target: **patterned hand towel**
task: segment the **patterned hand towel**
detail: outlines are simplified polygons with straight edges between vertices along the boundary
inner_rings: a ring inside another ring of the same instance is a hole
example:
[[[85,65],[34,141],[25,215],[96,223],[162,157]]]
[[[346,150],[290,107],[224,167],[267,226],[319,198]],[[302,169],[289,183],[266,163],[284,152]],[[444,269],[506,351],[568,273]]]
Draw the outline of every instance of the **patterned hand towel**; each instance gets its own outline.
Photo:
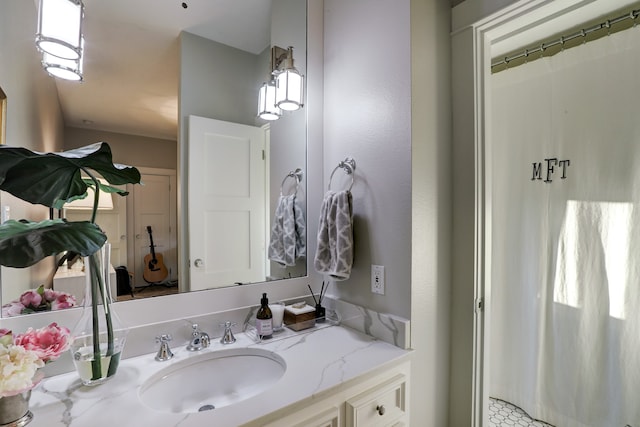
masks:
[[[306,256],[306,224],[303,211],[295,195],[279,196],[275,214],[270,239],[268,254],[269,259],[284,266],[296,266],[296,259],[301,258]]]
[[[317,241],[317,248],[314,263],[315,270],[320,273],[329,275],[333,280],[344,280],[349,279],[352,267],[354,250],[353,233],[352,196],[349,190],[337,192],[328,191],[325,195],[321,208]]]

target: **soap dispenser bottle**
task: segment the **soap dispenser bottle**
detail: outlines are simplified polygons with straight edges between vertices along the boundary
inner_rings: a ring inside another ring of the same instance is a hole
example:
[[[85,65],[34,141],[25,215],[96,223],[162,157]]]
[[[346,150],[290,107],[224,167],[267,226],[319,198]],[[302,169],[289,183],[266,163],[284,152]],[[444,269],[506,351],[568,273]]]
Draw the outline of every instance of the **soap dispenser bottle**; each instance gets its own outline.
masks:
[[[273,333],[272,314],[271,310],[268,305],[268,301],[267,294],[264,292],[261,301],[261,305],[257,313],[256,318],[256,326],[258,335],[262,339],[267,339],[271,338]]]

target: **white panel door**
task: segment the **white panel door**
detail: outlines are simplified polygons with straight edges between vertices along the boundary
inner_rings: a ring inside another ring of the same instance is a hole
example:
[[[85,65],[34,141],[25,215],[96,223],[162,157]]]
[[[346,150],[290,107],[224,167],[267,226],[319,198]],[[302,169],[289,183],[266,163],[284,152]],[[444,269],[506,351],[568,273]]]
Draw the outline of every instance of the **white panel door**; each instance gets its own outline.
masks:
[[[263,158],[264,142],[264,132],[261,128],[194,116],[189,116],[188,190],[190,279],[190,290],[196,290],[224,286],[239,282],[243,283],[265,281],[266,252],[265,231],[265,163]]]

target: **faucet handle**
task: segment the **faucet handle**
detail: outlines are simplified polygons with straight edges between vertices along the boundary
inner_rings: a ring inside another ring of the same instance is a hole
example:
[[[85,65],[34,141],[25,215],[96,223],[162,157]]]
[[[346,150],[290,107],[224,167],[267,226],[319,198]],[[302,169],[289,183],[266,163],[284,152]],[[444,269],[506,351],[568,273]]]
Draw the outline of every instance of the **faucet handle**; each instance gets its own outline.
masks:
[[[171,359],[173,355],[168,343],[172,340],[172,336],[168,334],[163,334],[156,337],[156,343],[160,343],[160,347],[156,356],[154,360],[161,361],[165,361]]]
[[[209,347],[210,343],[210,339],[208,334],[205,332],[198,329],[198,324],[194,323],[192,326],[192,338],[190,343],[187,347],[187,351],[198,351],[203,349]]]
[[[223,344],[231,344],[235,342],[236,340],[231,329],[232,327],[236,325],[236,323],[234,322],[227,321],[219,326],[224,326],[225,330],[222,337],[221,336],[220,342]]]

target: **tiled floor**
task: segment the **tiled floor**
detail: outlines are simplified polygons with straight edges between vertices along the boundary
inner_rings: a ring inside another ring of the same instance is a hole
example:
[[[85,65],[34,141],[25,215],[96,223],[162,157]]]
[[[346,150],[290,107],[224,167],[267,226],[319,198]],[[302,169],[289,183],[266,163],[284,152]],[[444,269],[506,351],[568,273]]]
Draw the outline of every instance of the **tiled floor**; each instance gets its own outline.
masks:
[[[512,404],[498,399],[490,398],[489,417],[489,427],[517,426],[518,427],[554,427],[549,424],[531,419],[523,410]]]

